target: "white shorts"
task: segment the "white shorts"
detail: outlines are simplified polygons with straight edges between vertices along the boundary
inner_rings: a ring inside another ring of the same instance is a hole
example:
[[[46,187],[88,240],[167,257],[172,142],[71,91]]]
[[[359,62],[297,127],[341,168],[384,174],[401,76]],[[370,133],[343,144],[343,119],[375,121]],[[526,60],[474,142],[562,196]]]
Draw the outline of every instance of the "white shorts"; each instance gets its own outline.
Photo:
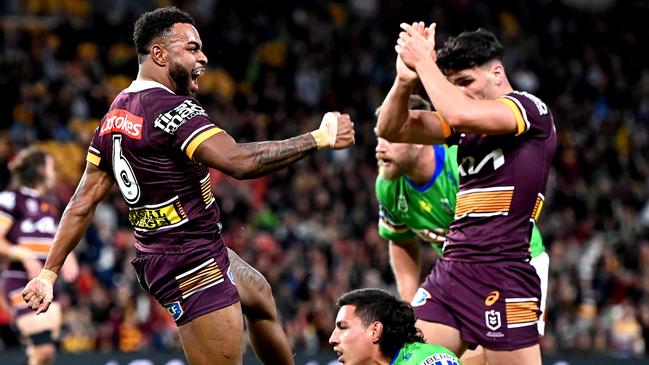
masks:
[[[531,259],[530,263],[535,269],[540,279],[541,289],[541,298],[540,307],[539,307],[542,312],[537,323],[538,332],[540,336],[544,335],[546,312],[546,303],[548,287],[549,263],[549,256],[547,252],[543,252],[543,253]]]

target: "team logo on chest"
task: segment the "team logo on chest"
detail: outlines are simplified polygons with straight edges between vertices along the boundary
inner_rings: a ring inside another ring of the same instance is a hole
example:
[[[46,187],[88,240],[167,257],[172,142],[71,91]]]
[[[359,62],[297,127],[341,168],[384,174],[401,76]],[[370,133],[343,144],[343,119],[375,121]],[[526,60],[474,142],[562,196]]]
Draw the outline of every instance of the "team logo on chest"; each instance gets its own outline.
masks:
[[[445,213],[452,215],[454,214],[454,208],[452,207],[450,202],[449,199],[445,198],[441,198],[440,200],[440,204]]]
[[[397,208],[401,213],[405,213],[408,212],[408,206],[407,201],[404,195],[400,193],[397,204]]]

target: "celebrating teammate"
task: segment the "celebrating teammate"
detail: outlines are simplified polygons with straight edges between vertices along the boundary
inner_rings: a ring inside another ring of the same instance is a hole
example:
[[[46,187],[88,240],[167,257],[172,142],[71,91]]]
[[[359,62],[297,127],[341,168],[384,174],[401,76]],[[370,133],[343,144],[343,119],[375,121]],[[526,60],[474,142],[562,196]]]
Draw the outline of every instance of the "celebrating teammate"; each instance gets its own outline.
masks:
[[[463,33],[449,41],[435,54],[435,25],[426,28],[420,23],[404,24],[395,48],[397,52],[397,77],[381,108],[377,128],[377,135],[392,142],[436,144],[445,142],[458,145],[458,169],[460,180],[453,221],[447,235],[443,254],[413,300],[418,323],[428,341],[441,344],[459,354],[478,344],[484,346],[488,364],[541,364],[537,325],[540,311],[541,289],[540,279],[530,262],[530,241],[534,225],[541,212],[550,163],[556,147],[556,133],[552,116],[546,104],[534,95],[513,90],[507,79],[502,61],[505,50],[493,34],[484,30]],[[408,99],[419,79],[437,111],[408,110]]]
[[[52,285],[67,254],[76,245],[91,219],[96,206],[116,183],[129,208],[129,220],[135,231],[137,255],[132,262],[142,287],[172,314],[177,324],[185,355],[192,364],[240,364],[243,326],[238,293],[231,272],[227,251],[220,234],[219,211],[211,192],[208,166],[238,178],[258,177],[285,167],[320,149],[345,148],[354,143],[353,124],[347,114],[326,113],[319,130],[281,141],[239,144],[215,124],[193,96],[198,90],[198,79],[204,71],[207,59],[203,52],[201,39],[190,16],[175,8],[162,8],[144,14],[135,22],[134,39],[140,64],[137,79],[117,96],[96,130],[88,151],[86,168],[76,192],[65,211],[43,270],[22,292],[29,307],[40,312],[47,310],[52,298]]]
[[[433,247],[440,257],[446,233],[450,224],[453,220],[457,193],[459,189],[459,176],[457,160],[457,146],[434,145],[430,146],[400,143],[391,143],[379,137],[375,153],[380,167],[376,181],[375,190],[380,209],[378,229],[381,237],[389,241],[390,262],[401,298],[408,301],[412,301],[419,286],[419,280],[421,271],[420,248],[417,238]],[[547,290],[549,258],[544,249],[541,235],[536,225],[533,229],[530,244],[531,263],[535,268],[541,280],[542,290],[541,309],[544,310]],[[409,101],[409,110],[431,110],[431,105],[419,95],[411,95]],[[479,364],[483,363],[482,347],[476,351],[469,351],[462,355],[462,359],[465,364],[474,363]],[[537,324],[539,334],[543,335],[545,321],[541,317]]]
[[[1,272],[4,283],[4,295],[12,310],[16,327],[26,343],[26,351],[29,365],[53,364],[56,351],[56,342],[60,333],[62,318],[61,307],[57,302],[53,302],[49,311],[45,314],[37,317],[22,300],[21,291],[30,278],[36,277],[41,269],[53,240],[59,219],[59,211],[55,202],[51,201],[46,195],[56,182],[56,172],[52,155],[37,147],[30,147],[19,152],[11,163],[12,185],[9,189],[0,193],[0,256],[10,261],[8,267]],[[71,281],[77,276],[78,268],[74,255],[70,255],[64,266],[64,279]]]

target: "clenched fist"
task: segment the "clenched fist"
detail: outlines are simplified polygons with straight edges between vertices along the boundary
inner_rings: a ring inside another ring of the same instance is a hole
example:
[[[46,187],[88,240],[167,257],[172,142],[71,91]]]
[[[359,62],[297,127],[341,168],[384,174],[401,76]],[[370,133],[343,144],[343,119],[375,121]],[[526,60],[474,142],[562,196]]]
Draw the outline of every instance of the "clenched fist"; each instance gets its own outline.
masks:
[[[47,311],[53,299],[53,286],[57,276],[57,274],[49,270],[43,269],[39,275],[31,280],[22,291],[22,295],[29,308],[36,311],[36,314]]]
[[[311,132],[316,142],[318,149],[344,149],[354,144],[355,138],[354,125],[348,114],[342,114],[338,112],[327,112],[323,118],[319,129]]]

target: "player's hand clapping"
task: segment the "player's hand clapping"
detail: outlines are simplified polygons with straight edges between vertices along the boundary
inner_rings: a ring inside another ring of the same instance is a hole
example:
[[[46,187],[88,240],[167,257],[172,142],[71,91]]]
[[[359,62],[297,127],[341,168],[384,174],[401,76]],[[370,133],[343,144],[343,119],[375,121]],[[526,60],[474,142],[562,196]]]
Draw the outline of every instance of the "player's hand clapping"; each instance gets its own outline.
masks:
[[[425,27],[424,22],[416,22],[411,24],[403,23],[399,26],[404,30],[399,35],[395,49],[403,62],[409,69],[416,70],[418,64],[425,61],[431,61],[435,62],[436,58],[435,49],[435,30],[436,24],[432,23],[429,27]]]

